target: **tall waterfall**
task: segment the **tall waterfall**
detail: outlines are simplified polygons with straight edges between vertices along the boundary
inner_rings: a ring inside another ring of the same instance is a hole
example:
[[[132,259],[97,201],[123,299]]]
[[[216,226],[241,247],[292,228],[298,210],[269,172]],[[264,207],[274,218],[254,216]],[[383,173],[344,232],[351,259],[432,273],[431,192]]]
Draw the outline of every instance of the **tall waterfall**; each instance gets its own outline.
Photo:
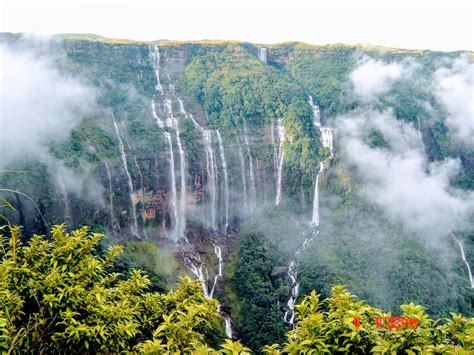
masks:
[[[163,88],[160,81],[159,67],[160,63],[160,55],[159,51],[158,46],[154,45],[155,46],[149,46],[149,50],[152,61],[153,68],[155,73],[156,80],[157,82],[155,86],[155,91],[159,92],[163,95]]]
[[[130,204],[132,215],[133,220],[133,224],[131,227],[131,233],[137,237],[140,238],[138,234],[138,226],[136,209],[134,197],[134,192],[132,179],[128,169],[127,158],[124,145],[122,139],[120,135],[118,126],[113,113],[112,112],[112,117],[115,130],[117,138],[118,138],[119,146],[120,153],[123,166],[126,174],[129,193]]]
[[[473,276],[470,265],[469,264],[466,257],[463,246],[462,242],[453,234],[455,233],[451,233],[452,237],[454,238],[458,245],[460,249],[461,255],[461,257],[466,266],[468,273],[469,280],[471,288],[474,289],[474,283]]]
[[[293,260],[291,260],[288,269],[287,273],[291,280],[291,294],[289,299],[287,303],[288,308],[284,315],[284,321],[292,325],[294,324],[294,306],[299,293],[299,284],[297,280],[296,262]]]
[[[273,119],[270,126],[271,142],[273,149],[273,170],[275,181],[277,180],[278,160],[278,148],[276,144],[274,124],[274,120]]]
[[[333,132],[332,128],[322,126],[320,120],[320,110],[318,106],[314,104],[312,96],[310,96],[308,101],[313,111],[313,121],[314,125],[318,128],[321,134],[321,142],[324,147],[329,149],[330,155],[328,159],[332,158],[334,156],[333,137]],[[319,183],[320,175],[324,169],[324,160],[320,164],[320,168],[316,178],[315,185],[313,204],[312,222],[315,226],[319,226]]]
[[[171,211],[173,214],[173,238],[176,242],[178,239],[177,228],[178,220],[177,197],[176,187],[175,164],[171,135],[169,132],[165,132],[164,134],[168,142],[169,148],[169,159],[171,183],[171,199],[170,203]]]
[[[209,209],[210,219],[210,226],[212,230],[217,231],[217,188],[216,190],[217,182],[217,176],[216,171],[215,156],[214,151],[212,145],[212,139],[211,130],[202,129],[204,144],[206,155],[206,168],[208,179],[208,191],[210,199]]]
[[[109,198],[110,213],[111,223],[112,228],[114,224],[114,215],[113,198],[113,194],[112,177],[111,172],[109,166],[109,164],[104,160],[103,162],[106,169],[107,176],[108,178]]]
[[[171,99],[164,99],[164,105],[167,113],[166,126],[175,131],[176,142],[180,159],[180,187],[179,202],[178,197],[174,159],[170,165],[170,169],[172,169],[171,175],[172,179],[172,187],[173,189],[172,194],[174,201],[174,212],[175,220],[174,237],[175,241],[183,238],[186,226],[185,206],[186,202],[186,177],[185,154],[181,142],[178,120],[173,113]],[[169,143],[170,151],[170,156],[173,156],[172,151],[172,141],[171,134],[167,131],[166,137]]]
[[[218,129],[216,131],[219,145],[219,149],[222,167],[223,172],[224,188],[224,200],[225,206],[224,204],[225,217],[224,232],[226,235],[229,225],[229,187],[227,167],[223,142],[222,138]]]
[[[64,218],[67,222],[68,224],[72,225],[73,223],[71,209],[67,192],[62,176],[62,175],[59,171],[57,174],[57,179],[58,189],[60,194],[64,209]]]
[[[250,210],[251,214],[255,209],[256,205],[256,191],[255,176],[254,172],[253,159],[250,150],[250,145],[249,143],[247,129],[245,119],[244,121],[244,140],[246,147],[249,163],[249,167],[250,189],[250,194],[251,198],[250,205]]]
[[[267,49],[263,47],[259,47],[258,50],[258,59],[265,63],[267,63]]]
[[[284,159],[284,150],[285,132],[283,124],[280,118],[277,122],[277,128],[279,140],[278,159],[277,171],[276,188],[276,194],[275,205],[279,205],[281,199],[282,177],[282,171]]]
[[[319,182],[321,173],[323,173],[326,161],[334,156],[333,145],[333,131],[331,128],[322,126],[320,120],[320,110],[318,106],[314,104],[312,96],[309,96],[308,102],[312,108],[313,114],[313,125],[318,128],[321,134],[321,140],[323,147],[328,148],[330,152],[330,156],[325,160],[320,162],[320,165],[318,173],[316,177],[313,203],[312,220],[312,227],[308,230],[311,235],[305,238],[301,248],[295,253],[295,259],[291,260],[287,271],[291,281],[291,294],[287,304],[288,308],[284,316],[284,321],[292,326],[294,325],[294,307],[299,291],[299,284],[297,278],[297,265],[296,258],[302,251],[306,249],[307,245],[319,235],[320,216],[319,211]]]
[[[320,221],[319,212],[319,181],[320,175],[323,171],[324,169],[324,161],[320,162],[320,168],[316,178],[314,194],[313,206],[312,217],[312,224],[315,226],[319,226]]]
[[[247,192],[246,173],[245,160],[243,154],[242,145],[241,145],[239,137],[236,131],[235,130],[235,135],[238,149],[238,153],[241,167],[241,174],[243,193],[243,204],[244,208],[248,205],[247,196]]]
[[[156,104],[154,99],[152,99],[151,103],[152,109],[152,113],[153,117],[156,121],[158,125],[160,128],[164,128],[164,124],[163,120],[159,117],[156,111]]]
[[[201,259],[200,255],[195,251],[191,252],[192,257],[184,256],[184,264],[197,278],[201,283],[201,287],[206,298],[213,298],[218,280],[223,278],[223,269],[224,265],[222,249],[217,243],[214,243],[214,253],[217,259],[217,270],[213,278],[212,285],[209,290],[208,282],[210,281],[208,269]],[[231,320],[227,314],[222,314],[225,321],[225,330],[228,338],[232,338],[233,336]],[[221,313],[220,306],[218,308],[218,312]]]

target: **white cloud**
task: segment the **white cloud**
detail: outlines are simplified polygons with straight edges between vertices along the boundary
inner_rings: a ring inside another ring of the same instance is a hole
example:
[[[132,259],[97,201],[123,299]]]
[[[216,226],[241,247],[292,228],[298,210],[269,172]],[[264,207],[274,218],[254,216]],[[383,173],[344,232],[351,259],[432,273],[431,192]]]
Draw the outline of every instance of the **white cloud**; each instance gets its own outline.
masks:
[[[0,128],[1,132],[0,151],[0,167],[9,165],[19,159],[32,158],[47,155],[48,143],[66,138],[71,130],[80,120],[83,114],[87,112],[92,108],[94,101],[94,91],[87,87],[77,79],[63,75],[53,66],[53,62],[43,57],[38,57],[29,52],[14,50],[2,44],[0,48],[1,59],[0,92]]]
[[[444,106],[447,112],[447,124],[454,137],[460,142],[474,147],[474,63],[468,61],[466,56],[457,59],[453,62],[451,67],[445,67],[438,69],[435,73],[435,83],[434,81],[435,92],[439,100]]]
[[[356,167],[363,184],[361,192],[368,200],[381,207],[392,222],[401,224],[408,230],[423,236],[437,239],[447,235],[451,231],[467,228],[468,218],[474,211],[474,194],[456,190],[450,187],[450,179],[458,170],[459,164],[458,160],[449,159],[435,163],[428,163],[419,143],[417,133],[413,126],[397,121],[391,112],[366,111],[348,114],[339,118],[336,124],[343,137],[342,145],[346,159]],[[363,141],[368,127],[376,127],[381,130],[392,149],[372,148]]]
[[[349,77],[356,95],[364,102],[371,102],[389,91],[393,82],[399,79],[408,77],[411,74],[413,65],[406,61],[402,63],[386,63],[382,61],[366,57],[359,60],[357,68],[351,73]]]

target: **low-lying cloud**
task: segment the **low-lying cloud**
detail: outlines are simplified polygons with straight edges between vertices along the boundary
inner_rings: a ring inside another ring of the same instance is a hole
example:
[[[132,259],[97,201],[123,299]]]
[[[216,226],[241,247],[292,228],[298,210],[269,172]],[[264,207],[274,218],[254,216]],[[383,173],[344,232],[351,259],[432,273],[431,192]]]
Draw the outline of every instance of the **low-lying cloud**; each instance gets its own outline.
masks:
[[[381,207],[392,222],[403,225],[409,231],[425,236],[436,238],[447,236],[450,231],[462,230],[468,227],[467,222],[469,215],[474,212],[474,194],[454,189],[450,185],[450,178],[459,170],[459,161],[452,159],[447,159],[441,162],[428,163],[418,138],[418,134],[412,125],[397,121],[392,112],[365,111],[356,112],[340,117],[338,121],[339,130],[342,134],[344,154],[349,163],[355,166],[364,183],[361,192],[368,200]],[[390,148],[372,148],[365,140],[368,128],[376,128],[381,131]]]
[[[442,67],[435,72],[434,79],[434,90],[438,99],[443,105],[447,113],[446,122],[451,132],[458,142],[474,147],[474,63],[468,61],[467,56],[463,56],[453,61],[451,67]]]
[[[342,152],[349,163],[355,167],[363,184],[360,191],[365,198],[382,208],[387,216],[393,223],[400,224],[410,232],[436,240],[447,236],[451,231],[466,230],[473,227],[468,223],[474,212],[474,192],[468,192],[455,189],[450,182],[460,169],[460,160],[451,158],[436,162],[429,162],[424,151],[420,132],[411,124],[397,119],[392,109],[388,107],[382,112],[378,107],[379,99],[388,96],[396,80],[419,80],[414,73],[418,65],[412,59],[397,63],[387,63],[365,57],[359,61],[359,66],[348,76],[354,93],[364,104],[358,109],[336,119],[336,125],[340,135]],[[462,142],[474,144],[473,85],[473,64],[468,62],[464,56],[453,61],[435,72],[432,85],[438,100],[444,105],[448,116],[446,120],[451,133]],[[372,129],[381,133],[387,145],[375,147],[367,141]]]
[[[361,101],[367,103],[374,100],[380,96],[387,93],[390,89],[393,82],[402,78],[408,77],[412,73],[413,63],[406,61],[402,63],[386,63],[382,61],[373,59],[365,56],[360,59],[357,68],[350,74],[349,78],[353,86],[354,92]]]
[[[83,115],[91,110],[94,105],[94,91],[78,79],[63,74],[54,66],[51,58],[40,57],[34,53],[24,50],[13,49],[3,43],[0,47],[1,59],[0,92],[0,168],[6,167],[20,159],[33,159],[47,155],[49,143],[67,138],[70,132],[78,123]]]

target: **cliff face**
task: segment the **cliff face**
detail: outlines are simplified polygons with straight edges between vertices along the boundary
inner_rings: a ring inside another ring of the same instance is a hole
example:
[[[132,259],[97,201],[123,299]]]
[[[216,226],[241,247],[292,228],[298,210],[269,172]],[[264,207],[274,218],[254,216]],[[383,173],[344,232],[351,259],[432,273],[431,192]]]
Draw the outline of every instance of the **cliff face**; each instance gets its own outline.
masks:
[[[376,305],[391,309],[401,303],[414,299],[441,314],[453,310],[452,304],[459,304],[458,310],[469,310],[470,290],[463,286],[464,274],[458,263],[447,266],[437,258],[438,251],[427,251],[400,225],[391,221],[381,209],[360,195],[365,186],[355,167],[347,162],[338,131],[333,129],[334,118],[351,112],[363,112],[365,103],[357,101],[353,94],[349,77],[363,55],[392,63],[401,63],[407,59],[419,61],[421,75],[429,75],[446,60],[455,57],[460,53],[445,53],[368,49],[345,46],[315,47],[294,43],[266,47],[247,43],[214,42],[180,43],[117,43],[111,40],[65,38],[33,47],[17,38],[3,35],[2,40],[22,50],[30,50],[51,60],[62,75],[75,77],[86,83],[95,102],[94,108],[78,118],[62,140],[47,143],[48,159],[18,159],[9,168],[30,173],[0,175],[0,186],[21,191],[30,197],[37,207],[21,197],[13,201],[18,213],[7,213],[11,221],[23,225],[27,232],[45,232],[47,224],[66,222],[70,228],[84,224],[109,234],[114,241],[148,240],[170,251],[190,273],[206,282],[204,293],[219,297],[224,303],[223,310],[234,315],[236,329],[251,344],[254,332],[245,320],[264,317],[270,332],[276,323],[283,335],[283,317],[290,323],[293,304],[298,301],[298,286],[303,295],[314,289],[326,295],[332,283],[343,282]],[[467,190],[472,189],[472,151],[452,144],[443,114],[432,115],[438,108],[429,88],[401,80],[387,98],[377,101],[377,110],[391,110],[398,122],[418,128],[416,140],[423,145],[428,161],[437,161],[449,157],[461,158],[461,172],[452,183]],[[367,130],[364,140],[372,147],[390,149],[381,132]],[[465,234],[466,254],[470,256],[472,235]],[[449,290],[436,298],[430,297],[440,289]],[[451,245],[449,260],[457,247]],[[224,277],[230,279],[224,289]]]

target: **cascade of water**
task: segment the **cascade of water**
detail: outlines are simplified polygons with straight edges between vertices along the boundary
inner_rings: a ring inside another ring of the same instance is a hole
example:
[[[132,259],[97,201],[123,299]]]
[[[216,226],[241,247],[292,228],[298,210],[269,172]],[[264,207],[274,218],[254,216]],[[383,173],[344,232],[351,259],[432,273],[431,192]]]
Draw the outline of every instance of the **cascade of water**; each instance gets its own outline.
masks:
[[[316,126],[321,126],[320,117],[320,107],[314,104],[312,96],[310,94],[308,102],[312,109],[313,115],[313,124]]]
[[[176,218],[175,221],[175,239],[176,241],[184,237],[184,233],[186,225],[185,209],[186,197],[186,178],[185,157],[185,153],[182,146],[181,141],[178,121],[173,114],[172,107],[172,103],[170,99],[165,99],[164,102],[167,115],[166,126],[174,130],[176,138],[176,142],[178,149],[178,153],[180,157],[180,187],[179,202],[177,199],[177,189],[176,180],[172,184],[174,191],[173,195],[176,196],[175,213]],[[175,167],[173,157],[173,162],[172,166],[173,170],[172,174],[172,178],[176,179]],[[166,137],[169,141],[172,150],[172,145],[171,134]]]
[[[145,190],[144,180],[141,168],[135,156],[134,161],[134,163],[138,173],[140,184],[140,189],[136,192],[136,196],[135,201],[138,200],[140,203],[142,219],[143,222],[142,227],[142,233],[145,238],[148,239],[148,237],[145,228],[146,217],[145,216],[146,212],[145,203],[145,193],[144,188]]]
[[[169,132],[165,132],[164,134],[168,142],[169,148],[169,159],[171,183],[171,201],[170,205],[173,216],[173,233],[172,231],[173,238],[176,242],[178,240],[177,229],[178,220],[177,199],[176,183],[175,168],[175,163],[171,135]]]
[[[278,159],[277,177],[276,188],[276,194],[275,205],[279,205],[281,199],[282,177],[282,171],[284,159],[284,150],[285,132],[283,124],[281,118],[277,122],[277,128],[279,140]]]
[[[270,128],[271,128],[271,132],[270,130],[271,136],[271,142],[273,149],[273,172],[275,180],[276,182],[277,178],[278,160],[278,148],[276,144],[274,129],[274,120],[272,120]]]
[[[64,218],[66,222],[70,225],[74,224],[73,223],[71,210],[70,206],[69,199],[65,185],[61,174],[58,171],[57,176],[57,182],[63,205],[64,209]]]
[[[471,288],[473,288],[474,290],[474,282],[472,272],[469,264],[466,257],[463,246],[462,242],[453,234],[455,233],[451,233],[452,237],[454,238],[458,245],[460,249],[462,259],[466,266],[468,272],[469,280]]]
[[[113,228],[114,222],[114,217],[113,198],[113,194],[112,177],[111,172],[109,166],[109,164],[104,160],[103,162],[105,166],[107,174],[108,179],[109,195],[110,215],[111,221],[111,225]]]
[[[224,208],[225,212],[225,227],[224,232],[226,235],[229,225],[229,188],[228,177],[227,166],[225,158],[225,154],[223,142],[222,138],[220,134],[219,130],[216,130],[216,134],[218,139],[220,156],[221,160],[222,168],[223,172],[224,190],[224,200],[225,204]]]
[[[333,157],[334,153],[333,152],[333,132],[332,128],[319,126],[320,129],[322,142],[323,147],[329,148],[330,152],[330,157]]]
[[[320,168],[316,178],[314,194],[313,206],[312,219],[312,224],[315,226],[319,226],[320,222],[319,211],[319,182],[320,174],[323,172],[324,168],[324,161],[323,161],[321,162],[320,163]]]
[[[238,153],[241,166],[241,176],[242,180],[243,196],[243,204],[244,208],[246,207],[248,203],[247,198],[247,192],[246,173],[245,160],[243,154],[242,146],[241,146],[239,137],[236,131],[235,130],[235,135],[238,148]]]
[[[159,69],[160,61],[160,55],[159,51],[158,46],[154,45],[155,46],[149,46],[149,50],[152,61],[153,68],[154,70],[157,83],[154,90],[163,94],[163,88],[160,81]]]
[[[204,144],[206,155],[206,168],[208,179],[208,189],[210,200],[209,208],[210,220],[210,226],[213,231],[217,230],[217,190],[216,192],[217,179],[215,161],[215,156],[214,151],[212,145],[212,139],[211,130],[202,129]]]
[[[234,338],[233,337],[233,332],[232,328],[231,319],[227,316],[224,317],[225,323],[225,328],[226,336],[230,339]]]
[[[124,145],[122,139],[120,135],[118,126],[113,113],[112,113],[112,117],[117,139],[118,137],[119,147],[122,163],[126,174],[128,187],[129,191],[129,197],[131,205],[132,216],[133,220],[133,224],[131,227],[131,233],[137,237],[140,238],[138,234],[138,226],[136,208],[134,198],[134,192],[132,179],[128,169],[127,158]]]
[[[222,251],[221,247],[219,245],[215,244],[214,245],[214,252],[218,260],[218,276],[222,277],[223,264]]]
[[[176,135],[178,150],[180,157],[180,186],[179,209],[179,217],[180,215],[179,222],[177,228],[178,238],[184,237],[184,233],[186,226],[185,208],[186,198],[186,178],[185,159],[185,155],[184,151],[182,147],[179,130],[176,126]]]
[[[250,211],[252,214],[255,209],[256,201],[256,191],[255,178],[254,171],[253,160],[252,156],[250,152],[250,145],[249,143],[247,129],[245,119],[244,122],[244,140],[246,147],[248,157],[249,161],[249,167],[250,189],[250,194],[251,196]]]
[[[259,47],[258,50],[258,59],[265,63],[267,63],[267,49],[263,47]]]
[[[296,262],[291,259],[287,273],[291,280],[291,295],[287,303],[288,308],[284,315],[284,321],[292,325],[294,324],[294,306],[299,293],[299,284],[297,280]]]
[[[152,114],[157,123],[160,128],[164,128],[164,124],[163,120],[159,117],[156,111],[156,105],[155,100],[152,99],[151,102],[152,110]]]

